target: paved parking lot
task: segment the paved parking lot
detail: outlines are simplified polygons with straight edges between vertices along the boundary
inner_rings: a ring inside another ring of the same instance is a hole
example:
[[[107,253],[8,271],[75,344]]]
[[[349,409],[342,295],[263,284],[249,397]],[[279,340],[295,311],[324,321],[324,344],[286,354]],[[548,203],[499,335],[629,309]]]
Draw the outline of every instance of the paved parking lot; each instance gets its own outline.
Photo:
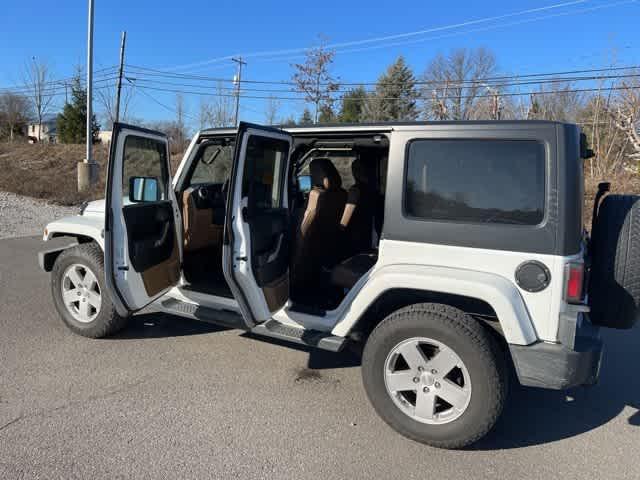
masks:
[[[640,380],[637,373],[640,330],[605,333],[607,349],[599,386],[563,393],[516,387],[507,409],[494,433],[470,450],[450,452],[429,448],[398,436],[375,415],[363,392],[357,359],[347,354],[340,355],[290,348],[232,331],[158,314],[139,314],[117,338],[91,341],[68,332],[57,317],[49,294],[48,275],[37,270],[36,253],[42,244],[39,238],[0,240],[0,479],[29,478],[248,478],[340,479],[373,478],[489,479],[561,478],[565,479],[640,478]]]

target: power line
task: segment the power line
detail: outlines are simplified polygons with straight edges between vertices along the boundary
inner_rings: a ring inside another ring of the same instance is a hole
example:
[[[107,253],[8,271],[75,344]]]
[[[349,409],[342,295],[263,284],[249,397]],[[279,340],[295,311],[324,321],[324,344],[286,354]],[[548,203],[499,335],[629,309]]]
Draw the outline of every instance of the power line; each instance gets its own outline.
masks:
[[[623,87],[587,88],[579,89],[570,89],[539,91],[515,92],[500,93],[499,97],[537,96],[555,94],[598,92],[618,91],[627,90],[635,90],[640,89],[640,86],[627,86]],[[199,91],[190,91],[178,89],[171,89],[147,86],[137,86],[138,89],[148,90],[204,96],[236,98],[234,94],[223,94]],[[269,100],[267,99],[293,101],[307,101],[304,97],[257,96],[247,95],[242,98]],[[496,94],[482,95],[461,95],[441,97],[441,100],[476,98],[494,98]],[[378,101],[387,100],[397,100],[403,97],[370,97],[370,99]],[[362,99],[355,99],[343,98],[335,100],[358,101],[362,101]]]
[[[359,40],[328,44],[325,47],[329,49],[338,49],[360,45],[383,42],[397,39],[423,35],[436,32],[461,28],[472,25],[491,22],[535,13],[587,3],[590,0],[575,0],[572,1],[505,14],[477,19],[436,27],[421,30]],[[297,53],[304,53],[315,47],[297,47],[299,48],[252,52],[240,54],[245,58],[279,56]],[[164,68],[167,70],[177,70],[203,66],[224,61],[228,61],[239,54],[233,54],[192,63]]]
[[[481,80],[469,80],[460,82],[452,81],[448,82],[444,81],[440,82],[421,82],[416,85],[436,85],[431,90],[465,89],[489,86],[495,89],[528,85],[539,85],[565,83],[571,83],[587,81],[618,80],[628,78],[640,78],[640,73],[627,74],[588,76],[560,77],[554,77],[541,80],[534,80],[516,81],[501,83],[486,82]],[[167,81],[136,77],[128,77],[137,84],[144,83],[153,85],[166,85],[170,87],[203,88],[210,88],[206,85],[195,83],[187,83]],[[277,93],[275,94],[288,93],[304,94],[296,90],[292,87],[287,89],[263,88],[255,88],[247,87],[240,89],[243,92]],[[218,90],[233,92],[237,92],[238,86],[218,86]],[[347,93],[351,89],[339,88],[335,93]],[[383,85],[401,86],[403,84],[387,82]],[[365,89],[365,92],[370,93],[376,91],[371,89]]]
[[[548,19],[591,12],[637,2],[637,0],[625,0],[569,11],[539,16],[511,22],[502,22],[495,25],[459,31],[441,35],[424,37],[416,39],[371,45],[360,48],[343,48],[364,44],[381,42],[447,30],[519,16],[544,11],[586,3],[590,0],[579,0],[526,10],[518,12],[479,19],[428,29],[369,39],[329,44],[324,48],[333,49],[338,53],[353,53],[436,40],[461,35],[520,25]],[[280,50],[246,53],[242,56],[254,58],[258,61],[283,61],[302,57],[304,53],[315,47],[306,47]],[[234,55],[229,55],[194,63],[165,68],[169,70],[177,70],[195,67],[201,67],[223,61],[229,61]],[[289,55],[293,53],[298,53],[294,56]]]
[[[631,65],[633,66],[610,67],[563,71],[510,75],[505,75],[486,77],[473,80],[465,80],[461,82],[474,84],[483,83],[488,83],[512,80],[516,80],[533,79],[541,77],[553,77],[561,79],[562,76],[594,73],[624,71],[631,71],[640,69],[640,65]],[[231,83],[232,79],[228,78],[214,77],[185,74],[178,74],[171,72],[164,72],[159,70],[136,66],[127,64],[127,71],[132,71],[133,75],[140,74],[145,76],[195,80],[227,83]],[[295,86],[295,82],[288,80],[261,80],[243,79],[242,82],[246,84],[276,85],[287,86]],[[339,82],[341,86],[363,86],[386,85],[394,85],[394,82],[381,82],[368,80],[366,81],[359,81]],[[453,82],[430,80],[415,80],[414,85],[441,85],[452,84]],[[327,83],[321,83],[322,86]]]
[[[148,93],[143,90],[139,90],[142,94],[151,100],[155,103],[167,110],[173,112],[171,113],[176,113],[177,111],[175,108],[171,107],[160,101]],[[189,118],[194,121],[198,121],[198,119],[194,116],[183,111],[183,115]],[[142,87],[137,87],[140,88]]]
[[[80,79],[80,84],[83,85],[87,82],[80,77],[73,76],[65,78],[51,80],[42,84],[48,86],[57,85],[63,88],[67,84],[75,80]],[[29,90],[33,88],[33,84],[20,84],[18,85],[8,86],[4,87],[0,87],[0,91],[7,91],[12,92],[25,90]],[[117,69],[117,65],[100,69],[94,71],[94,75],[103,72],[103,73],[97,77],[101,77],[116,73]]]

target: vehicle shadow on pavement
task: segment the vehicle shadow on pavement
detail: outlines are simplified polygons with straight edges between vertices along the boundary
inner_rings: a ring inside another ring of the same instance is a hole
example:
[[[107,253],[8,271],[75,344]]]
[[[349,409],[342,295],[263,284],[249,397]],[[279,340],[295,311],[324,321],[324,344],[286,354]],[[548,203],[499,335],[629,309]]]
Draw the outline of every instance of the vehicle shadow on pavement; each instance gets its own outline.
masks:
[[[256,335],[246,331],[242,336],[249,339],[271,344],[308,353],[309,355],[307,364],[307,368],[311,370],[318,370],[344,368],[357,367],[361,365],[361,359],[358,350],[351,345],[347,345],[342,351],[337,353],[309,347],[273,338]]]
[[[175,337],[207,334],[227,330],[225,327],[189,319],[177,317],[173,315],[157,312],[150,312],[133,315],[124,329],[117,334],[109,338],[118,340],[129,339],[159,338],[168,337]]]
[[[209,334],[229,330],[225,327],[158,312],[139,313],[131,317],[125,329],[110,338],[116,340],[174,337]],[[360,365],[360,357],[357,351],[350,347],[339,353],[325,351],[267,337],[258,336],[247,332],[238,334],[248,339],[276,345],[309,353],[307,368],[313,370],[355,367]]]
[[[488,436],[470,448],[472,450],[489,450],[517,448],[547,443],[573,437],[595,429],[609,422],[620,415],[627,406],[633,411],[629,417],[624,419],[629,425],[640,426],[640,379],[634,373],[629,371],[629,366],[637,364],[637,353],[640,342],[640,330],[636,329],[629,331],[603,331],[605,349],[600,379],[597,385],[590,387],[581,387],[563,392],[523,387],[517,384],[512,387],[511,394],[502,416],[495,428]]]

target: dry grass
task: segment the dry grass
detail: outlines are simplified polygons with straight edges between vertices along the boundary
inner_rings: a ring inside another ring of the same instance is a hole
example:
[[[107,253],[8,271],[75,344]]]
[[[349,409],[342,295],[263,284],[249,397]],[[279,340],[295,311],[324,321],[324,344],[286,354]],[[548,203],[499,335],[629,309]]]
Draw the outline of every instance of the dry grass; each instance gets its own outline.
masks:
[[[94,146],[94,157],[99,166],[99,178],[96,184],[90,191],[81,193],[77,192],[77,163],[83,160],[85,156],[85,145],[58,145],[14,143],[0,143],[0,190],[47,200],[62,205],[76,205],[83,201],[104,198],[104,183],[108,153],[108,146],[99,144]],[[181,156],[172,159],[173,171]]]
[[[86,200],[104,197],[104,174],[108,153],[105,145],[96,145],[94,149],[94,156],[99,165],[99,182],[90,192],[82,193],[77,192],[77,163],[85,158],[85,145],[22,144],[0,144],[0,190],[8,191],[19,194],[48,200],[63,205],[74,205]]]
[[[611,193],[624,194],[640,194],[640,175],[635,174],[628,172],[623,172],[604,178],[598,178],[585,175],[585,190],[583,214],[584,225],[586,229],[591,229],[591,224],[593,207],[593,203],[597,190],[598,183],[607,181],[611,183]]]

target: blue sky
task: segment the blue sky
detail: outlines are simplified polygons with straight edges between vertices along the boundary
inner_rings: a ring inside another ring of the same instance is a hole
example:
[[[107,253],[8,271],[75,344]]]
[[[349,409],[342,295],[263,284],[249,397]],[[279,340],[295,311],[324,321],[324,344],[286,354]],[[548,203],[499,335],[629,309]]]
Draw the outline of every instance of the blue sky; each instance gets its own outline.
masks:
[[[332,71],[345,82],[373,81],[400,53],[419,75],[434,55],[454,48],[485,46],[496,54],[501,72],[522,74],[596,67],[610,64],[613,58],[621,65],[640,65],[640,43],[637,38],[640,1],[592,0],[572,2],[532,0],[513,2],[502,0],[443,2],[391,2],[328,0],[321,2],[263,1],[247,0],[240,2],[193,0],[172,1],[164,0],[95,0],[95,69],[117,64],[120,30],[127,30],[127,60],[129,64],[213,77],[231,78],[236,70],[229,60],[201,63],[235,54],[248,54],[244,79],[274,80],[289,79],[292,72],[290,64],[300,60],[293,53],[277,57],[253,55],[262,52],[306,48],[317,43],[318,33],[327,36],[329,43],[345,43],[421,30],[433,29],[565,3],[562,7],[519,15],[382,42],[339,48]],[[50,64],[57,78],[67,77],[85,61],[87,0],[63,0],[55,1],[32,0],[27,11],[24,2],[3,2],[0,36],[0,88],[21,83],[24,64],[34,56],[44,59]],[[136,93],[130,108],[134,117],[148,121],[174,118],[175,93],[146,90],[147,95]],[[265,100],[247,99],[242,101],[241,119],[264,122]],[[277,116],[300,115],[304,103],[282,101]],[[198,115],[199,95],[185,95],[187,110],[192,119]]]

